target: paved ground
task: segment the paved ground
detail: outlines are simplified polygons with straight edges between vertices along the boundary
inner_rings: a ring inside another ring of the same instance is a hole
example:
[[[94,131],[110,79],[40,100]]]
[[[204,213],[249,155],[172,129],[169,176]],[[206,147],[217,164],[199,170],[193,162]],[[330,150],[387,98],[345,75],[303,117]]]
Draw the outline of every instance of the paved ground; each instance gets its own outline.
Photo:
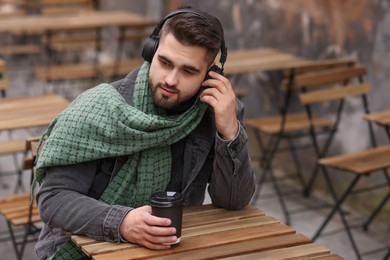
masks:
[[[354,228],[353,232],[361,252],[366,252],[375,250],[379,248],[390,248],[390,227],[380,223],[374,222],[370,227],[369,232],[364,232],[360,227]],[[13,85],[9,96],[14,96],[41,93],[42,89],[42,84],[33,80],[34,79],[28,76],[28,65],[19,62],[17,72],[8,75]],[[297,214],[293,214],[291,218],[291,225],[299,232],[311,238],[329,210],[330,209],[322,209],[318,210],[305,210]],[[317,242],[327,247],[332,251],[348,259],[356,259],[345,232],[341,232],[334,234],[320,237]],[[0,218],[0,259],[16,259],[10,242],[5,221]],[[275,197],[268,197],[262,195],[260,200],[253,204],[260,208],[268,214],[284,221],[279,205]],[[308,200],[297,194],[288,196],[286,201],[289,209],[292,210],[299,208],[307,208],[307,206],[317,206],[319,202],[313,196]],[[15,176],[9,176],[0,178],[0,194],[12,193],[15,180]],[[14,169],[12,157],[7,156],[5,157],[0,157],[0,171],[11,171]],[[383,259],[386,251],[382,251],[363,256],[363,259],[371,260]],[[33,243],[29,243],[25,251],[24,259],[35,259],[33,248]],[[330,223],[326,231],[331,230],[342,228],[340,220],[336,217]],[[352,211],[349,211],[349,217],[356,223],[360,222],[365,218]],[[69,97],[74,96],[74,92],[61,88],[59,92]],[[270,185],[266,184],[263,189],[262,193],[269,193],[273,191]],[[28,133],[21,131],[18,131],[13,134],[24,138]],[[24,178],[25,186],[28,187],[29,181],[27,174]],[[0,133],[0,139],[8,138],[5,133]],[[290,189],[296,187],[286,184],[283,189]],[[43,129],[34,129],[34,132],[39,134]],[[210,202],[207,198],[206,203]],[[76,84],[72,83],[73,87]],[[318,195],[319,198],[324,198]]]

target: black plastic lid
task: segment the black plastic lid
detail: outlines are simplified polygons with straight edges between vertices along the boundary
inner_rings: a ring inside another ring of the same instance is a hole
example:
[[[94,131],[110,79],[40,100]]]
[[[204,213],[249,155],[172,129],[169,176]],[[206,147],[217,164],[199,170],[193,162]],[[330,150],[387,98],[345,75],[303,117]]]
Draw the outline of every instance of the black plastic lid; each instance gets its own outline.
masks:
[[[161,192],[156,192],[151,195],[150,200],[150,204],[151,206],[160,207],[172,207],[181,206],[183,202],[183,196],[178,192],[167,191],[163,191]]]

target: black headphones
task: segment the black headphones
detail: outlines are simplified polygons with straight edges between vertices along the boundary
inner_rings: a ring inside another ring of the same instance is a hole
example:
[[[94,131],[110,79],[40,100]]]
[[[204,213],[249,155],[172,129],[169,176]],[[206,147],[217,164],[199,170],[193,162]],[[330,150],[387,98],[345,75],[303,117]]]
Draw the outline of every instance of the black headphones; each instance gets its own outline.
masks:
[[[151,62],[156,51],[158,47],[159,41],[159,35],[161,30],[163,26],[166,21],[174,16],[185,13],[189,13],[197,15],[214,24],[217,29],[220,25],[216,25],[214,20],[206,13],[199,10],[191,9],[180,9],[169,14],[163,19],[159,23],[155,28],[149,38],[145,43],[143,48],[142,55],[145,61]],[[220,58],[221,68],[214,64],[209,70],[209,71],[213,71],[223,75],[223,68],[227,58],[227,49],[225,45],[224,36],[223,38],[223,33],[219,28],[218,30],[221,35],[221,44],[220,48],[221,52]],[[208,72],[206,73],[206,80],[208,77]]]

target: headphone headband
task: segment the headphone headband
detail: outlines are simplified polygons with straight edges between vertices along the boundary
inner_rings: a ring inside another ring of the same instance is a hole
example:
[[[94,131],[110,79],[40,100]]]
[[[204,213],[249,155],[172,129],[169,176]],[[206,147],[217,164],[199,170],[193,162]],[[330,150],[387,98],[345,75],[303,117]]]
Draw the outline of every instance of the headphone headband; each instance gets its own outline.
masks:
[[[227,58],[227,49],[225,44],[223,32],[219,25],[215,23],[215,21],[211,18],[209,14],[200,10],[186,8],[188,9],[180,9],[173,12],[167,15],[166,17],[162,19],[154,29],[151,35],[150,34],[150,39],[146,42],[142,53],[142,57],[147,61],[151,62],[153,58],[154,54],[157,49],[159,41],[159,35],[162,28],[166,21],[171,18],[177,15],[188,13],[193,14],[199,16],[213,24],[215,28],[219,31],[221,37],[221,41],[220,52],[221,50],[220,60],[219,60],[223,68],[225,62]]]

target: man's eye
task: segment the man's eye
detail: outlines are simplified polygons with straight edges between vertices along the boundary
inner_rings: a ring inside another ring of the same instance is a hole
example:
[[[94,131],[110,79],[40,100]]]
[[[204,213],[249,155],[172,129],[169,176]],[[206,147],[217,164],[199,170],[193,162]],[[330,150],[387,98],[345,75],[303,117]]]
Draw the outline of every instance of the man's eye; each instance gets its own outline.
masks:
[[[194,73],[194,71],[190,70],[184,70],[184,73],[188,75],[193,75]]]
[[[165,66],[169,66],[169,63],[168,62],[164,60],[160,60],[160,63]]]

